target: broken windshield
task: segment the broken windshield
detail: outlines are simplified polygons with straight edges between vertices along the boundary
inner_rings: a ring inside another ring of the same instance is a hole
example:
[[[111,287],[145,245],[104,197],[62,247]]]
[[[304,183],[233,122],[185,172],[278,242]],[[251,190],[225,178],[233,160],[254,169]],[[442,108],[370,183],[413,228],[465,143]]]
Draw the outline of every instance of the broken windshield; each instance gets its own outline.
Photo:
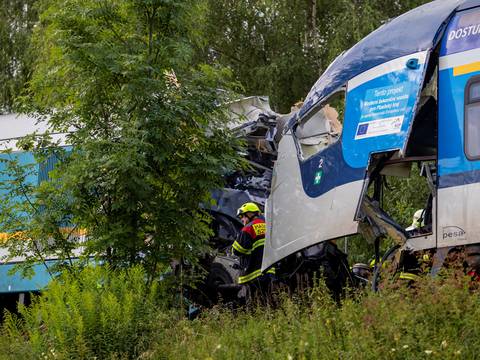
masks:
[[[345,91],[337,92],[324,102],[322,106],[312,111],[312,115],[308,116],[304,119],[302,119],[295,129],[294,132],[302,161],[309,158],[335,142],[339,139],[342,132],[343,125],[343,118],[345,102]]]

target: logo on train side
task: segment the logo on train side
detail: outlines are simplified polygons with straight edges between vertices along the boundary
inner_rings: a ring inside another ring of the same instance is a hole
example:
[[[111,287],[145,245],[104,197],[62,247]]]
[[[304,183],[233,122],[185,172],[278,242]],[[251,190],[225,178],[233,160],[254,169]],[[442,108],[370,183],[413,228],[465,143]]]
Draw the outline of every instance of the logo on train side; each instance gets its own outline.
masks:
[[[318,168],[314,175],[314,179],[313,184],[315,185],[319,185],[321,181],[323,174],[323,170],[324,160],[325,159],[321,158],[319,160]]]
[[[479,35],[480,33],[480,24],[475,24],[473,25],[467,26],[457,29],[450,31],[448,35],[448,41],[456,40],[464,38],[467,38],[471,36]]]
[[[323,174],[323,170],[318,170],[315,174],[314,178],[314,182],[312,183],[315,185],[319,185],[321,181]]]
[[[448,227],[443,227],[443,239],[460,240],[464,240],[466,239],[465,234],[466,236],[466,232],[461,228],[456,226],[446,226]]]
[[[442,56],[449,55],[479,48],[480,46],[480,12],[478,8],[467,11],[463,11],[458,13],[450,22],[447,32],[444,37],[444,43],[442,52]]]

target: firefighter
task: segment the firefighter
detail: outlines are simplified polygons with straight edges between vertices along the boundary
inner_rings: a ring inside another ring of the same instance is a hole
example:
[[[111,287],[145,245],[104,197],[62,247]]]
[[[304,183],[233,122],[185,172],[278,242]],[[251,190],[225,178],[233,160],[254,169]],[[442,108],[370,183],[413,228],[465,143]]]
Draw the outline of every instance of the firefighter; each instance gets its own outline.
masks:
[[[233,252],[240,257],[240,263],[242,270],[242,275],[238,278],[238,283],[248,285],[251,297],[259,297],[263,301],[267,300],[267,296],[275,273],[275,269],[271,268],[262,274],[261,270],[266,230],[266,224],[259,207],[255,203],[249,202],[242,205],[237,211],[237,215],[244,225],[237,240],[233,244]]]
[[[402,253],[402,270],[399,274],[399,279],[403,280],[410,285],[419,280],[420,279],[419,275],[423,272],[422,267],[430,262],[430,256],[426,253],[421,256],[417,253],[412,251],[406,251]],[[422,227],[425,225],[425,209],[419,209],[414,213],[411,225],[405,229],[408,232],[412,235],[419,235]]]

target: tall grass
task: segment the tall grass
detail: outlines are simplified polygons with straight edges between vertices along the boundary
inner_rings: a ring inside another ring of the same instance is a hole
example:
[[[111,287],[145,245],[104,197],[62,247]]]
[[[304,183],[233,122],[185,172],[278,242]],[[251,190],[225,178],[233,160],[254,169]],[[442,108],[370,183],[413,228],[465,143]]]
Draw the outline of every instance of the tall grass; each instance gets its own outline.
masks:
[[[48,290],[42,296],[35,298],[31,307],[19,307],[19,316],[7,313],[3,325],[0,345],[6,352],[2,351],[6,358],[19,359],[109,359],[134,358],[140,355],[150,347],[153,339],[152,334],[161,329],[159,325],[173,321],[175,317],[164,310],[161,291],[156,284],[147,289],[145,273],[138,266],[127,271],[112,271],[104,267],[86,268],[75,276],[67,273],[51,283]]]
[[[350,297],[339,307],[327,296],[323,286],[316,287],[302,298],[283,297],[281,306],[275,309],[258,308],[254,311],[233,313],[219,309],[212,310],[194,322],[182,321],[164,333],[162,341],[156,343],[153,358],[162,359],[396,359],[449,358],[476,359],[480,353],[480,340],[478,333],[480,326],[480,303],[477,291],[471,291],[468,279],[453,276],[446,279],[425,279],[413,289],[402,286],[387,287],[380,293],[358,294]]]
[[[218,307],[205,311],[193,322],[180,316],[178,311],[172,311],[162,305],[164,295],[156,286],[150,292],[146,291],[143,272],[138,269],[116,273],[100,269],[90,269],[78,278],[66,276],[55,282],[45,294],[37,299],[30,308],[20,308],[20,317],[8,315],[2,329],[0,345],[4,351],[2,357],[10,359],[134,359],[406,359],[476,359],[480,351],[480,302],[477,285],[459,273],[434,279],[424,278],[411,289],[399,283],[385,285],[381,293],[358,292],[351,295],[340,305],[332,301],[322,283],[305,293],[294,295],[278,294],[276,307],[259,306],[234,310]]]

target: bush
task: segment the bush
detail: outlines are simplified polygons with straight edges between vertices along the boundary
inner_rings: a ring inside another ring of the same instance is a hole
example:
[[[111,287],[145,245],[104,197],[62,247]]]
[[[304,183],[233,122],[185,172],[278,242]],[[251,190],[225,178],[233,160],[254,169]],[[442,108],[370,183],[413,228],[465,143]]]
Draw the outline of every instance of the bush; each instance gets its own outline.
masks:
[[[115,271],[99,266],[85,269],[77,275],[65,274],[51,283],[47,291],[41,296],[35,298],[31,307],[19,307],[19,316],[7,312],[4,324],[1,344],[8,358],[17,359],[84,359],[89,358],[105,359],[136,358],[150,347],[154,335],[168,318],[173,319],[174,315],[164,312],[162,292],[158,285],[146,286],[146,275],[140,267],[131,268],[126,271]]]
[[[57,359],[86,358],[109,359],[131,358],[148,359],[410,359],[432,358],[453,359],[475,359],[480,349],[479,329],[480,303],[476,286],[461,273],[435,278],[424,278],[411,289],[399,283],[386,284],[380,293],[365,292],[352,294],[340,306],[333,301],[322,283],[302,295],[279,294],[276,308],[261,307],[231,310],[217,307],[204,312],[198,319],[191,321],[181,317],[178,311],[168,312],[160,300],[161,290],[157,287],[147,294],[142,271],[136,268],[124,273],[95,268],[84,271],[78,278],[63,276],[60,281],[55,281],[47,292],[36,300],[30,308],[20,308],[21,317],[8,315],[3,327],[0,343],[5,359]]]

